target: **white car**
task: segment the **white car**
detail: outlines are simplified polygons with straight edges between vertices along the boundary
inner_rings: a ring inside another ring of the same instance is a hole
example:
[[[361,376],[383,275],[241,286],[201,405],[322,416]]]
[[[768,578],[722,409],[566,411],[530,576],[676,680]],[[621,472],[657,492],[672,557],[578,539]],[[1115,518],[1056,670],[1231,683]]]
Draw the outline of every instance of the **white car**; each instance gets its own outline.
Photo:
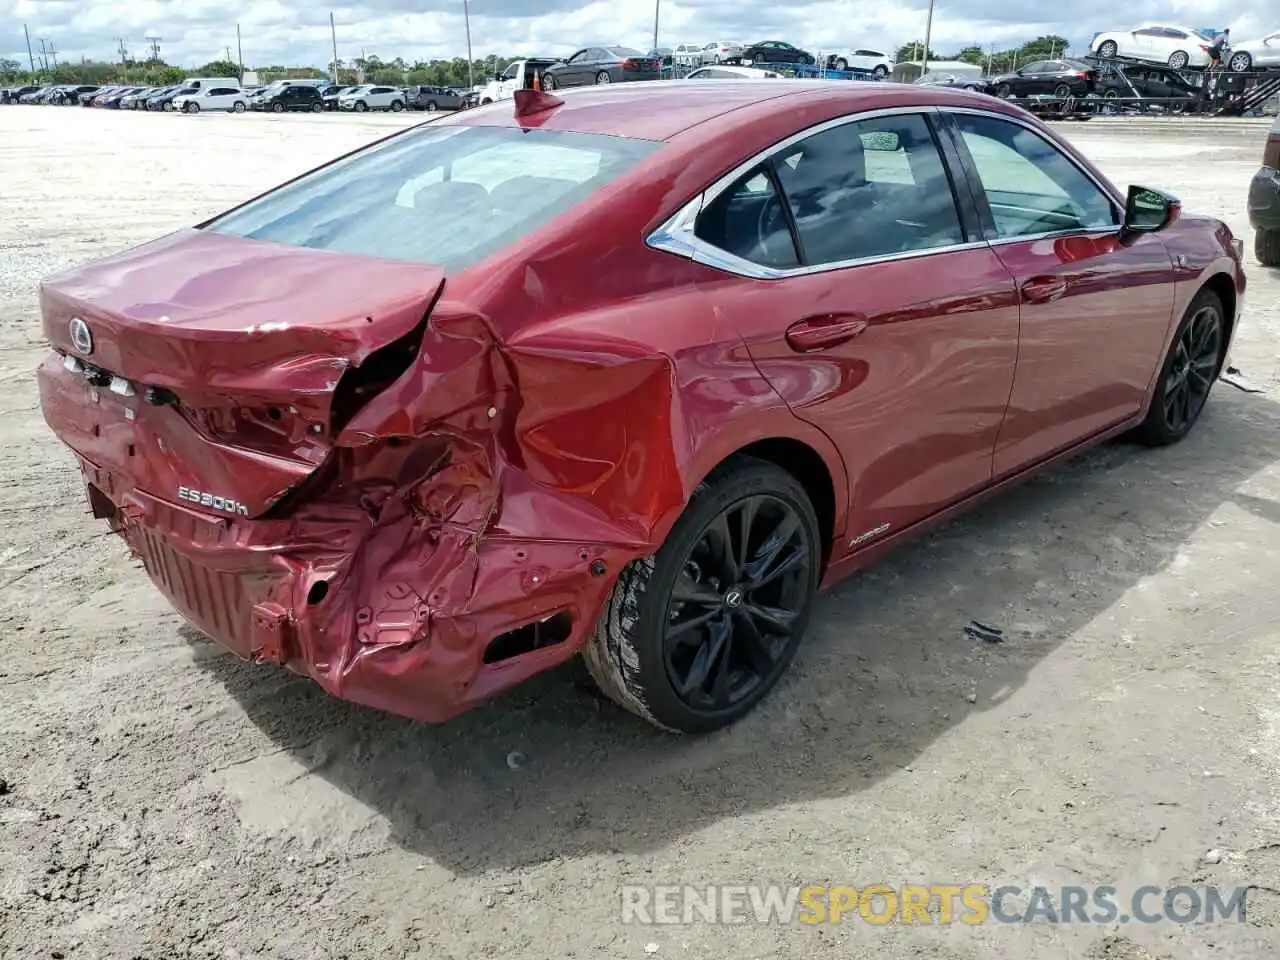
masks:
[[[1091,52],[1102,58],[1123,57],[1149,62],[1165,64],[1178,71],[1187,67],[1205,67],[1210,61],[1209,49],[1212,41],[1196,30],[1178,25],[1146,23],[1127,31],[1111,31],[1098,34],[1090,44]]]
[[[695,67],[702,64],[702,44],[681,43],[672,50],[672,61],[674,65],[690,66]]]
[[[239,88],[211,86],[176,98],[172,102],[173,110],[192,114],[207,110],[217,110],[243,113],[248,107],[248,96]]]
[[[883,52],[862,48],[847,53],[831,55],[828,62],[834,70],[870,73],[880,80],[892,74],[895,64],[891,57]]]
[[[775,71],[765,69],[727,65],[716,65],[697,69],[686,76],[684,80],[731,79],[758,80],[763,79],[784,79],[783,75]]]
[[[342,110],[350,110],[361,112],[372,110],[387,110],[399,112],[405,109],[405,94],[400,88],[364,84],[339,96],[338,107]]]
[[[731,59],[740,58],[744,48],[742,44],[734,41],[718,40],[707,44],[702,48],[700,62],[704,65],[722,63]]]
[[[1251,40],[1232,45],[1228,60],[1228,69],[1234,72],[1245,72],[1250,70],[1280,67],[1280,31],[1275,31],[1260,39]]]

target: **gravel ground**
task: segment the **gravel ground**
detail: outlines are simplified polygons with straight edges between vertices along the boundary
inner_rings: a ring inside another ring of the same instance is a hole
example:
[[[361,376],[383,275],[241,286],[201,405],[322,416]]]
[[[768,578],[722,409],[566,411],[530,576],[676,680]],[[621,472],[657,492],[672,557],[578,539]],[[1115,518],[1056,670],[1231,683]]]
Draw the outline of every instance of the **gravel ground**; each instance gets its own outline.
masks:
[[[199,219],[410,120],[402,117],[184,117],[0,107],[0,550],[0,956],[5,958],[638,957],[1180,958],[1277,956],[1280,913],[1279,537],[1279,274],[1251,263],[1247,310],[1234,360],[1268,393],[1246,394],[1221,384],[1196,433],[1177,448],[1153,452],[1112,444],[943,528],[822,598],[811,634],[781,690],[744,723],[706,739],[667,738],[591,696],[577,666],[540,678],[484,709],[434,729],[335,701],[278,669],[244,665],[183,626],[116,541],[88,516],[70,457],[41,422],[32,372],[42,354],[34,292],[40,277]],[[619,915],[623,883],[1047,884],[1249,885],[1247,922],[1218,924],[750,925],[624,926]],[[1265,136],[1257,122],[1097,121],[1063,128],[1118,181],[1168,187],[1248,238],[1243,200]],[[1006,642],[987,645],[961,632],[971,618],[1001,625]]]

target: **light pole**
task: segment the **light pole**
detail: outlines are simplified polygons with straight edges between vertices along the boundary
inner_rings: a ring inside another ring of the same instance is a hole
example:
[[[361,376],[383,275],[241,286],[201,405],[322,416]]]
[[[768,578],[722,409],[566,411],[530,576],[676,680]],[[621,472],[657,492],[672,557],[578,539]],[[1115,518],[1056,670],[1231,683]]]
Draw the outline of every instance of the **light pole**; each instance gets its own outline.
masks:
[[[654,22],[653,39],[653,48],[656,52],[658,48],[659,30],[659,16],[661,0],[655,0]]]
[[[935,0],[929,0],[924,41],[924,48],[922,62],[921,76],[923,76],[928,72],[929,58],[929,51],[931,36],[931,30],[934,11],[934,4]]]
[[[468,0],[463,0],[464,4],[464,16],[466,32],[467,52],[469,87],[474,88],[474,80],[472,50],[469,22],[469,5]]]

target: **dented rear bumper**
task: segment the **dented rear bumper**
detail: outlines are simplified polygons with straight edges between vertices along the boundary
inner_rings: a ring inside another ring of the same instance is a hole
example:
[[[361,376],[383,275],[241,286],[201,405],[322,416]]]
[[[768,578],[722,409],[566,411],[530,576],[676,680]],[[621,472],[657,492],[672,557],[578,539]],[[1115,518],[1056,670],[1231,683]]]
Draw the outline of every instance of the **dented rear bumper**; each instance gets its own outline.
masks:
[[[151,580],[186,619],[236,655],[257,662],[277,662],[313,679],[332,695],[425,722],[443,722],[507,688],[572,656],[589,636],[619,569],[642,552],[634,547],[564,540],[485,535],[430,515],[429,497],[384,502],[375,521],[364,507],[333,504],[309,507],[287,520],[254,520],[215,516],[152,497],[81,457],[81,469],[94,515],[109,522],[143,564]],[[554,520],[555,505],[523,502],[522,509],[542,510]]]

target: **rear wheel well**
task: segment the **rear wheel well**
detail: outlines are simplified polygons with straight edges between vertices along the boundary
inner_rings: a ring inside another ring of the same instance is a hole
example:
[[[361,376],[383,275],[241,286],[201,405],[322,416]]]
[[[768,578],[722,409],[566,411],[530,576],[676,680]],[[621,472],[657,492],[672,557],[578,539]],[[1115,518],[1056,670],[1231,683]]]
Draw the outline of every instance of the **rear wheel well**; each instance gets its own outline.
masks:
[[[1226,336],[1229,343],[1236,318],[1237,296],[1235,285],[1231,277],[1225,273],[1219,273],[1209,278],[1203,288],[1213,292],[1220,300],[1224,310],[1224,322],[1227,328]]]
[[[804,442],[789,438],[771,438],[755,442],[737,451],[736,456],[749,456],[772,463],[791,474],[803,487],[814,508],[822,538],[823,565],[829,561],[833,542],[836,511],[834,485],[825,461],[817,451]]]

